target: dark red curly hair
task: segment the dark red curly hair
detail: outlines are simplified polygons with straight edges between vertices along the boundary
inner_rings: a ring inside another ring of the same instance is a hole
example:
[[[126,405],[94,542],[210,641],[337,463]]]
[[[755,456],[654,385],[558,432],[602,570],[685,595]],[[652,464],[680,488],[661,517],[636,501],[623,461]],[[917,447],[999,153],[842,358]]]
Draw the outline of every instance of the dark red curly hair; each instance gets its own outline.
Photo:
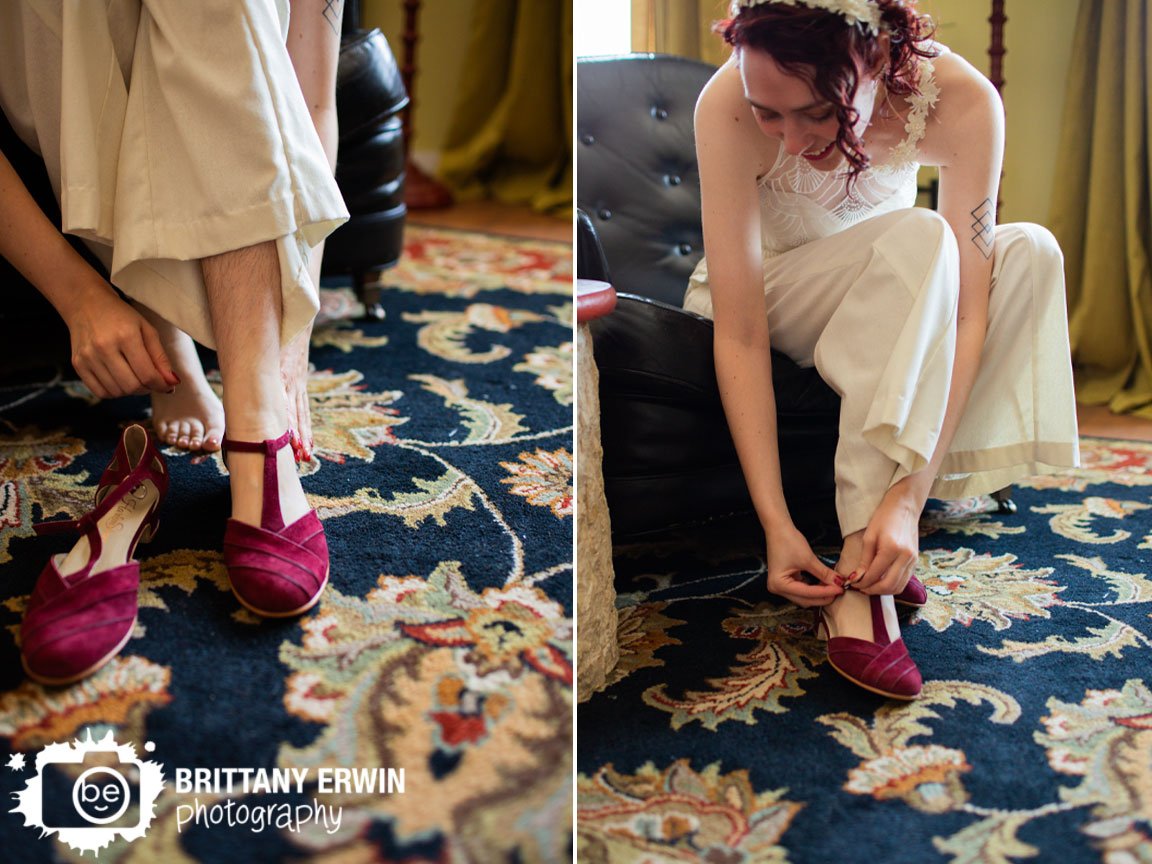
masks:
[[[835,144],[850,164],[849,174],[852,178],[870,165],[861,140],[852,130],[860,115],[852,106],[863,71],[883,67],[882,80],[891,95],[907,95],[918,92],[919,58],[936,56],[938,52],[928,43],[936,30],[930,18],[915,9],[914,0],[872,0],[881,12],[880,35],[874,35],[865,24],[851,24],[842,15],[822,9],[768,2],[742,8],[734,4],[733,17],[716,23],[714,28],[735,51],[750,48],[768,53],[783,70],[808,81],[817,95],[835,107],[839,128]],[[884,53],[883,36],[887,36],[887,57]]]

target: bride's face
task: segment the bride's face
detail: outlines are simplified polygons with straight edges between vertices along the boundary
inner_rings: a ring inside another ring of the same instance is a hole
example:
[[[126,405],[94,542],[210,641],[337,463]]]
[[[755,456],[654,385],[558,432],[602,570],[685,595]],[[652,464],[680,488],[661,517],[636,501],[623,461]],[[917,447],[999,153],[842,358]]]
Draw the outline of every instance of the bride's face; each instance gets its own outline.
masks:
[[[770,137],[779,140],[789,155],[801,156],[817,167],[827,170],[834,167],[844,158],[835,145],[839,127],[835,106],[819,95],[806,78],[790,74],[780,67],[771,56],[762,51],[746,48],[740,51],[739,63],[745,94],[761,131]],[[853,131],[860,138],[871,120],[876,98],[877,82],[873,76],[864,74],[861,78],[853,104],[859,116]]]

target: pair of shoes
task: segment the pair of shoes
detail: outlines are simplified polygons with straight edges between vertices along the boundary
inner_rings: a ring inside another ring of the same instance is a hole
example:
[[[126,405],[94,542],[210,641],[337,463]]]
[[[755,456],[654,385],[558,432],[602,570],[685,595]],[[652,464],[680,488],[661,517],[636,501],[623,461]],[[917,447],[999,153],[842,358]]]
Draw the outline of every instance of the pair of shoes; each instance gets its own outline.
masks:
[[[224,541],[224,559],[233,592],[241,604],[258,615],[275,618],[296,616],[314,607],[328,581],[329,559],[323,526],[314,509],[287,526],[283,520],[278,491],[277,452],[289,444],[293,433],[290,429],[277,439],[267,439],[259,443],[238,441],[225,437],[222,445],[225,452],[259,452],[264,454],[263,495],[260,526],[255,526],[230,518],[227,524]]]
[[[922,679],[919,671],[909,654],[902,638],[890,639],[880,595],[867,595],[870,601],[872,641],[836,635],[831,617],[822,609],[818,610],[818,627],[822,627],[828,636],[827,653],[829,662],[838,673],[853,683],[870,691],[894,699],[911,700],[919,696],[922,688]]]
[[[20,634],[22,663],[29,677],[42,684],[65,685],[90,675],[111,660],[128,641],[136,620],[140,564],[132,559],[137,544],[154,538],[159,523],[157,511],[168,486],[168,468],[146,429],[134,424],[123,432],[112,462],[104,473],[96,493],[94,509],[79,519],[44,523],[34,527],[38,534],[78,532],[83,536],[70,553],[53,556],[39,576],[22,621]]]
[[[44,523],[34,527],[38,534],[78,532],[83,536],[70,553],[52,557],[39,577],[22,620],[20,634],[22,664],[31,680],[58,687],[92,675],[117,655],[131,637],[138,611],[139,563],[131,559],[138,544],[152,540],[159,526],[158,510],[169,483],[168,469],[150,433],[138,424],[124,430],[113,458],[97,486],[94,509],[79,519]],[[279,438],[256,443],[225,440],[226,450],[265,452],[263,497],[260,527],[230,519],[225,534],[224,558],[234,593],[244,606],[265,617],[286,617],[299,614],[315,605],[327,581],[329,561],[322,524],[313,510],[290,525],[284,525],[279,502],[276,453],[289,442],[289,432]]]

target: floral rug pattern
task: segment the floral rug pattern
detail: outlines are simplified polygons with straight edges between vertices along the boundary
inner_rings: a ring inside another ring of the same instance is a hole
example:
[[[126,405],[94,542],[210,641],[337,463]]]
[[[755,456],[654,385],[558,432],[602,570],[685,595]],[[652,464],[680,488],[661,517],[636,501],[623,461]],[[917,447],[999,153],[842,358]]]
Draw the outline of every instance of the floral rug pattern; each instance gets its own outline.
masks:
[[[812,613],[773,601],[764,591],[761,559],[737,552],[717,563],[714,550],[643,546],[622,550],[616,559],[621,657],[612,682],[578,711],[577,848],[580,861],[597,862],[940,862],[982,864],[1046,861],[1128,863],[1152,861],[1152,637],[1152,505],[1142,487],[1152,485],[1152,444],[1085,438],[1079,471],[1025,481],[1015,487],[1016,514],[1000,513],[991,499],[931,503],[921,523],[919,574],[929,593],[928,605],[903,622],[904,637],[926,680],[922,698],[905,705],[854,688],[833,673],[811,628]]]
[[[71,687],[46,689],[23,678],[17,653],[20,617],[43,562],[68,544],[33,536],[34,521],[84,513],[121,427],[146,417],[145,399],[98,403],[77,386],[33,387],[12,396],[0,418],[0,743],[0,790],[8,800],[30,774],[33,753],[47,744],[112,731],[118,743],[155,744],[155,756],[168,766],[404,769],[404,791],[379,794],[349,787],[318,797],[343,813],[338,831],[314,825],[299,831],[179,824],[181,796],[165,789],[145,837],[102,849],[101,862],[345,861],[349,862],[568,861],[571,855],[572,565],[572,472],[571,255],[568,246],[409,226],[403,263],[384,274],[384,322],[348,319],[357,304],[347,288],[324,291],[324,322],[314,334],[310,377],[316,457],[302,467],[305,489],[325,524],[332,558],[332,579],[318,606],[297,621],[261,621],[233,601],[219,549],[228,508],[226,470],[220,456],[164,450],[173,479],[156,542],[137,551],[142,563],[139,621],[121,655],[93,677]],[[5,861],[91,860],[7,812],[0,814],[0,847]],[[257,807],[279,798],[249,794],[234,800]],[[224,796],[205,793],[200,803],[222,803]]]

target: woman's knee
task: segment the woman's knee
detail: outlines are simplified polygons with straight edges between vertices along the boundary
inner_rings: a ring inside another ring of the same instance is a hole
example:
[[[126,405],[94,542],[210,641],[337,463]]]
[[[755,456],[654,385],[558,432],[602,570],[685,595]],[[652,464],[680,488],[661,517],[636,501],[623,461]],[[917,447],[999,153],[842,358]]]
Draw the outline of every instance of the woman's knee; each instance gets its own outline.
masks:
[[[1032,279],[1038,294],[1058,296],[1063,303],[1064,291],[1063,255],[1056,239],[1046,227],[1031,223],[1011,223],[997,227],[995,254],[997,259],[994,270],[997,281],[1005,280],[1018,281],[1025,276]]]
[[[956,237],[949,224],[937,211],[916,207],[890,214],[892,221],[887,233],[897,239],[906,256],[906,260],[918,262],[920,279],[919,284],[914,286],[917,291],[931,284],[936,292],[944,292],[955,302],[959,289],[959,255]]]
[[[1032,223],[1010,223],[996,227],[996,256],[1006,263],[1015,258],[1020,257],[1027,260],[1028,266],[1035,268],[1058,267],[1062,269],[1063,261],[1062,253],[1056,238],[1046,227]]]

